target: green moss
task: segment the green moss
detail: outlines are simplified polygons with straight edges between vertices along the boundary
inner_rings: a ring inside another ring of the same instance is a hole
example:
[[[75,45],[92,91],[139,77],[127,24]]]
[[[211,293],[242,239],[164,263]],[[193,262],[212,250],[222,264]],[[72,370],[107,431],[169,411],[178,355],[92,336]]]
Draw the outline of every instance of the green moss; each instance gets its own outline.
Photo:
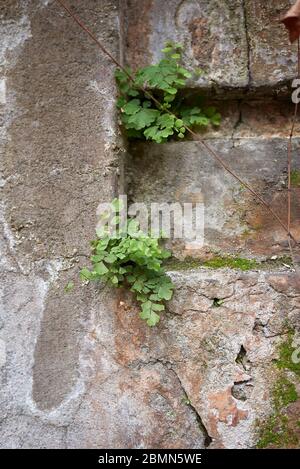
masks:
[[[213,268],[215,269],[227,267],[227,268],[236,269],[244,271],[254,269],[256,268],[258,264],[257,261],[249,259],[228,257],[216,257],[212,259],[204,262],[204,266],[209,268]]]
[[[290,382],[287,378],[281,377],[276,384],[273,391],[274,407],[278,412],[282,410],[283,407],[285,407],[291,403],[296,402],[298,398],[298,395],[294,384]]]
[[[298,170],[293,170],[291,173],[291,185],[294,187],[300,187],[300,171]]]
[[[179,260],[175,258],[171,258],[165,262],[164,266],[167,270],[184,271],[195,269],[199,268],[203,266],[203,262],[197,259],[189,258],[184,259],[186,260]]]
[[[252,270],[259,270],[279,268],[285,265],[291,265],[292,261],[287,255],[273,260],[257,261],[256,260],[224,255],[225,256],[215,256],[211,259],[207,260],[200,259],[188,258],[182,261],[175,258],[172,258],[165,262],[165,266],[167,270],[184,271],[195,269],[203,267],[215,269],[227,268],[245,271]]]
[[[300,364],[292,362],[292,356],[295,349],[293,345],[294,330],[289,330],[286,340],[280,344],[278,350],[279,354],[279,358],[276,362],[276,366],[281,372],[280,376],[274,387],[272,396],[274,411],[272,416],[265,422],[264,426],[261,430],[260,439],[257,445],[258,448],[266,448],[270,446],[281,448],[286,448],[299,444],[299,438],[295,429],[300,426],[299,420],[292,426],[283,411],[287,406],[297,401],[299,397],[295,386],[284,374],[284,369],[294,373],[296,377],[300,378]]]
[[[174,258],[168,261],[165,265],[169,270],[189,270],[202,267],[210,268],[214,269],[227,268],[242,270],[244,271],[254,269],[260,264],[256,261],[251,259],[246,259],[237,257],[223,256],[216,256],[209,260],[205,260],[188,258],[183,261],[176,260]]]
[[[294,363],[292,360],[292,356],[295,349],[292,344],[293,344],[294,331],[290,330],[288,334],[287,339],[286,341],[282,343],[279,347],[279,358],[276,363],[277,367],[280,369],[287,369],[291,371],[297,375],[299,378],[300,376],[300,363]]]
[[[271,446],[281,448],[285,448],[298,443],[298,437],[294,430],[290,428],[287,416],[282,413],[282,411],[285,407],[298,400],[298,395],[294,384],[290,382],[287,378],[281,376],[274,387],[273,394],[273,398],[274,412],[265,423],[260,433],[260,438],[256,446],[261,449]]]
[[[282,415],[280,419],[276,416],[272,416],[266,424],[262,435],[257,445],[257,448],[262,449],[266,448],[271,446],[279,449],[283,449],[288,448],[294,445],[297,445],[299,440],[297,436],[288,426],[288,418]]]

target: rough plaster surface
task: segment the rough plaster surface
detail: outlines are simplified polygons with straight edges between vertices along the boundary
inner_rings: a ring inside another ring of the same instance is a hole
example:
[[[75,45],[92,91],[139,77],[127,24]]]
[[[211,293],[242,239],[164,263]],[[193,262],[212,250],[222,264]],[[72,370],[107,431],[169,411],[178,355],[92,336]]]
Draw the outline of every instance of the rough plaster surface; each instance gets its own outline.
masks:
[[[122,324],[122,349],[117,349],[119,359],[133,367],[139,368],[147,363],[161,363],[176,374],[182,386],[182,392],[185,393],[211,439],[209,448],[245,448],[255,446],[257,435],[257,421],[263,421],[269,410],[270,389],[276,377],[276,368],[272,362],[277,356],[277,346],[284,335],[287,319],[296,326],[299,321],[299,284],[290,292],[286,287],[291,280],[288,274],[283,272],[275,274],[253,272],[245,273],[223,270],[217,272],[200,270],[185,272],[171,272],[171,276],[176,286],[175,296],[169,304],[167,317],[162,321],[157,331],[144,331],[135,315],[129,299],[122,298],[122,310],[118,317]],[[246,399],[234,398],[235,387],[241,384]],[[215,298],[223,300],[222,306],[217,308],[212,305]],[[241,363],[237,360],[242,346],[246,352]]]
[[[0,362],[1,372],[0,415],[0,448],[244,448],[256,446],[258,420],[264,420],[272,410],[270,395],[277,373],[272,360],[278,356],[277,346],[285,336],[286,320],[299,329],[299,282],[288,270],[244,273],[228,270],[202,270],[170,273],[177,290],[158,328],[151,330],[138,318],[137,307],[128,293],[121,291],[117,294],[99,285],[82,286],[78,279],[78,268],[86,262],[96,222],[96,206],[122,190],[124,147],[115,121],[113,68],[52,0],[19,1],[11,0],[0,5],[0,221]],[[75,0],[71,4],[115,55],[119,55],[120,44],[129,45],[128,58],[141,61],[148,46],[157,54],[165,30],[173,25],[176,10],[175,38],[184,38],[190,65],[211,63],[208,72],[222,86],[247,86],[249,78],[248,40],[245,28],[245,9],[248,2],[230,1],[217,2],[129,1],[126,16],[118,1]],[[173,197],[193,188],[200,180],[205,186],[209,202],[210,241],[229,249],[231,244],[239,243],[242,227],[254,226],[263,212],[208,160],[201,158],[194,142],[158,147],[141,145],[131,150],[136,162],[127,161],[127,180],[131,185],[131,198]],[[250,179],[257,179],[259,188],[271,198],[280,192],[284,164],[285,130],[281,111],[277,109],[275,124],[265,114],[258,126],[253,102],[243,104],[243,122],[239,117],[241,104],[233,101],[226,104],[228,112],[222,135],[211,132],[212,143]],[[288,78],[287,66],[294,57],[288,53],[270,67],[272,81]],[[253,255],[266,255],[270,239],[262,232],[261,253],[255,250],[255,229],[253,241],[241,247]],[[282,235],[270,220],[268,230],[278,242],[277,251],[283,252]],[[217,213],[233,243],[223,240],[213,211]],[[119,34],[122,20],[133,35],[135,21],[137,33],[127,40]],[[75,283],[75,289],[67,295],[63,288],[72,279]],[[242,222],[236,214],[239,204],[247,209]],[[207,52],[203,63],[199,53],[202,40]],[[255,60],[262,60],[257,42],[254,48]],[[214,308],[214,298],[224,300],[220,308]],[[273,72],[280,60],[283,74]],[[236,360],[244,348],[243,360]],[[295,207],[296,221],[300,207]],[[278,2],[280,11],[284,2]]]
[[[127,60],[134,67],[146,64],[150,61],[156,61],[161,55],[161,50],[168,39],[184,44],[186,66],[193,70],[198,66],[204,71],[204,75],[191,81],[192,86],[206,88],[212,86],[218,88],[272,87],[293,78],[296,70],[296,48],[288,45],[287,34],[283,25],[278,24],[279,20],[294,1],[290,0],[170,0],[162,2],[158,0],[147,0],[143,2],[143,7],[139,9],[140,0],[127,0],[125,8],[129,11],[126,24],[127,46]]]
[[[127,181],[128,191],[133,202],[182,202],[191,202],[194,192],[201,193],[204,206],[204,247],[199,253],[205,253],[207,249],[241,253],[246,256],[257,255],[261,257],[275,255],[284,255],[287,251],[286,234],[265,208],[258,204],[248,192],[212,158],[206,149],[196,142],[174,142],[163,145],[139,143],[132,146],[127,168]],[[287,140],[276,138],[222,138],[219,134],[219,138],[210,139],[209,144],[241,178],[252,185],[267,201],[281,217],[285,219],[287,199],[286,192],[286,170]],[[300,223],[299,188],[294,187],[293,192],[293,230],[296,237],[300,237]],[[175,241],[179,253],[186,253],[186,244]],[[294,167],[297,168],[298,163],[296,157],[298,143],[296,140],[294,150]]]

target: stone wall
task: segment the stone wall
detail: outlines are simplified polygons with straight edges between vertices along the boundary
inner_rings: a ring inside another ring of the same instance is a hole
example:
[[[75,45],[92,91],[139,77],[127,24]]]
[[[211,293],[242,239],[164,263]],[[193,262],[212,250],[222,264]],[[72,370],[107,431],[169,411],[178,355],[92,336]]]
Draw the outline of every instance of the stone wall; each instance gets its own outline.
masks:
[[[0,186],[1,200],[0,277],[1,281],[0,360],[1,371],[0,444],[1,448],[255,448],[269,417],[274,414],[274,390],[283,379],[300,392],[297,373],[291,371],[288,362],[280,371],[276,363],[283,346],[289,347],[290,334],[300,328],[300,283],[289,264],[286,236],[275,221],[193,141],[160,145],[127,143],[121,136],[116,119],[113,66],[53,0],[8,1],[0,7]],[[211,129],[205,136],[239,174],[255,185],[282,218],[286,212],[286,146],[293,109],[288,84],[295,75],[296,53],[278,19],[292,2],[285,0],[224,0],[220,1],[172,0],[73,0],[72,6],[115,56],[134,67],[157,60],[165,40],[176,39],[184,43],[186,66],[203,68],[206,74],[188,85],[192,94],[203,93],[220,108],[223,118],[220,130]],[[97,205],[126,190],[132,201],[183,201],[199,186],[204,196],[206,224],[204,249],[190,253],[185,245],[172,246],[179,260],[170,265],[170,274],[177,288],[159,327],[150,330],[138,317],[136,305],[126,291],[115,292],[101,285],[82,286],[78,278],[79,267],[87,263],[90,239],[94,236]],[[201,267],[200,260],[226,255],[256,259],[258,267],[248,271],[227,268],[213,269]],[[293,233],[300,239],[299,186],[293,188]],[[298,446],[299,430],[292,417],[285,446]],[[299,401],[286,403],[281,413],[300,417]],[[300,169],[298,154],[299,141],[296,137],[293,167]],[[63,288],[72,279],[76,286],[69,294]],[[184,257],[193,254],[197,259],[181,262]]]

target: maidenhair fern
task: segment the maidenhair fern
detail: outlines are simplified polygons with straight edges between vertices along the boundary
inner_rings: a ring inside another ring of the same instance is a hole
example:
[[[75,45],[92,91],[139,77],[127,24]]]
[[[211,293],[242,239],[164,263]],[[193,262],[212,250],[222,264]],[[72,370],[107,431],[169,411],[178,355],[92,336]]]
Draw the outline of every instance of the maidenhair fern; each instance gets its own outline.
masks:
[[[198,127],[205,128],[211,124],[216,126],[220,124],[221,117],[214,107],[208,107],[188,106],[183,98],[179,96],[179,90],[185,87],[188,79],[193,75],[181,65],[182,48],[180,44],[167,43],[166,48],[162,50],[164,57],[158,64],[152,65],[139,69],[135,74],[128,68],[128,73],[133,79],[132,81],[123,70],[117,70],[116,78],[120,93],[117,105],[121,113],[121,121],[129,137],[154,141],[158,143],[163,143],[174,137],[181,139],[185,138],[186,127],[194,128]],[[148,88],[161,104],[154,103],[147,95]]]
[[[88,281],[101,280],[115,287],[125,287],[130,289],[135,295],[141,306],[140,317],[150,326],[156,325],[160,319],[160,313],[165,310],[164,301],[171,299],[173,292],[173,285],[162,266],[162,262],[171,254],[161,247],[158,238],[150,237],[140,230],[137,220],[129,219],[121,227],[119,214],[122,208],[119,199],[115,199],[112,204],[113,221],[116,225],[116,229],[111,232],[107,226],[97,231],[98,238],[92,242],[93,254],[91,258],[92,270],[85,268],[81,271],[81,278]]]

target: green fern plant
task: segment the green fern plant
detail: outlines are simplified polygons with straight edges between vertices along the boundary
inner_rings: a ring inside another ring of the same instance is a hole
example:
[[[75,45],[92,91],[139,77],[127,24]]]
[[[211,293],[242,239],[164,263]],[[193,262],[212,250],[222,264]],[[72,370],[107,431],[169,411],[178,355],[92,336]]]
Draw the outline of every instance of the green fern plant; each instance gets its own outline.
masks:
[[[135,74],[128,68],[128,72],[133,78],[133,82],[123,70],[117,70],[115,75],[120,94],[117,104],[121,114],[121,122],[126,131],[129,138],[152,140],[158,143],[163,143],[175,137],[181,139],[185,138],[186,127],[195,128],[206,128],[211,124],[215,126],[220,125],[221,116],[214,107],[203,108],[196,106],[188,106],[183,98],[178,95],[179,90],[185,87],[188,79],[193,75],[181,65],[182,53],[182,45],[168,42],[163,50],[164,57],[159,63],[139,69]],[[148,88],[161,104],[158,106],[148,98],[145,92]]]
[[[121,223],[120,213],[122,209],[119,199],[115,199],[111,204],[112,220],[117,226],[112,234],[107,226],[97,230],[98,238],[91,243],[93,252],[91,257],[92,269],[85,268],[81,270],[81,280],[90,281],[102,280],[117,288],[123,287],[128,288],[134,293],[141,306],[140,317],[150,326],[154,326],[160,321],[160,315],[165,309],[165,301],[170,300],[173,293],[173,285],[162,266],[163,261],[170,256],[169,252],[160,246],[160,240],[149,236],[140,230],[138,222],[133,219],[127,219],[125,223]],[[104,214],[104,219],[111,215]]]

